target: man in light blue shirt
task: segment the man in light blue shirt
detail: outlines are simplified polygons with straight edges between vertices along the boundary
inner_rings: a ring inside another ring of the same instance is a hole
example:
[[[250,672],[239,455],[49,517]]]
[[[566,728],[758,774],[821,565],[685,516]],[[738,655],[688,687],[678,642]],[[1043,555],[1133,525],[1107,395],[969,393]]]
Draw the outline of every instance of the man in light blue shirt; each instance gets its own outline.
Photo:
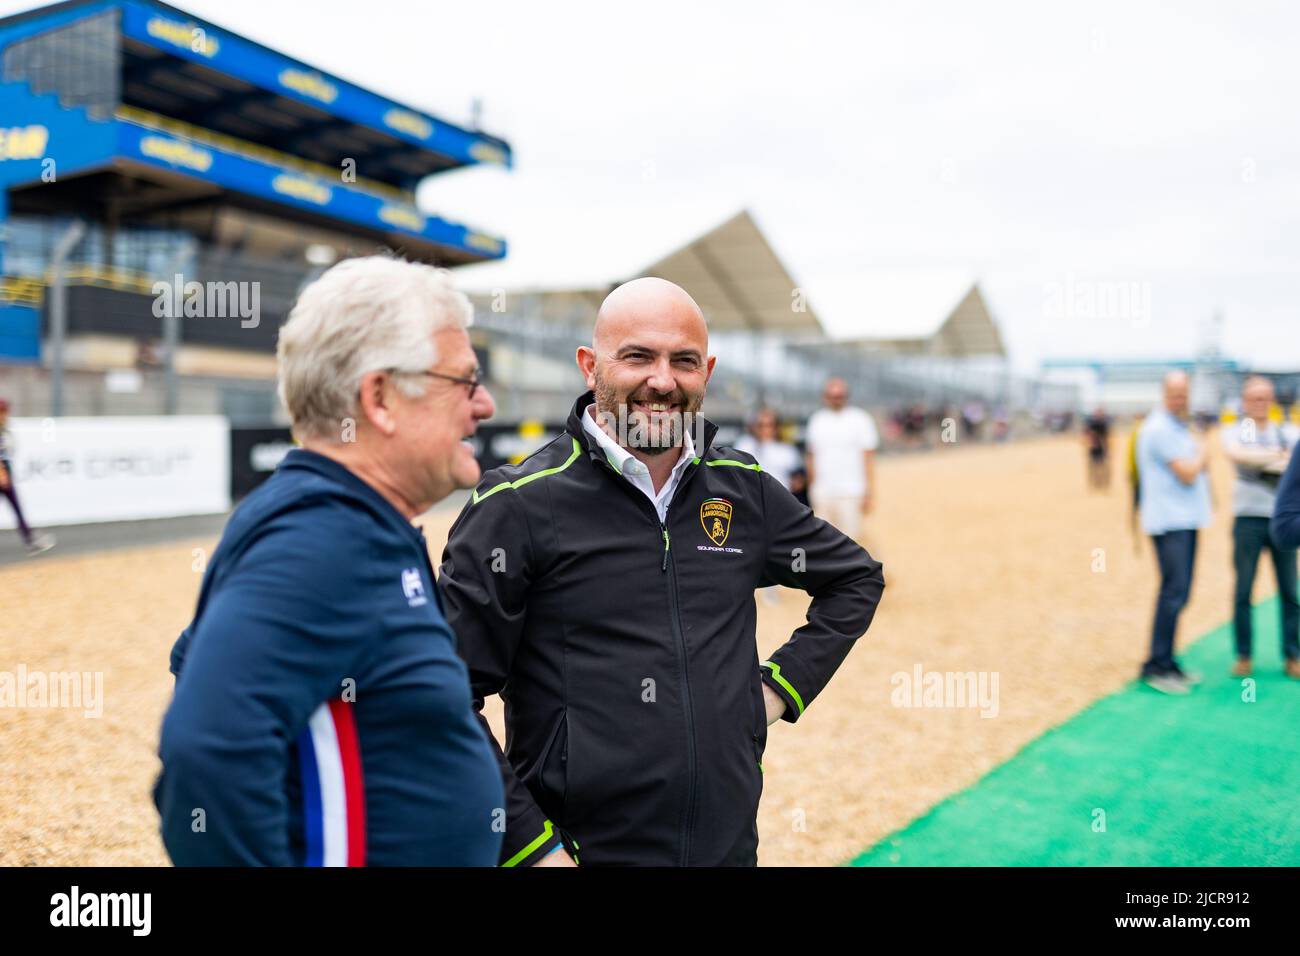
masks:
[[[1137,448],[1142,529],[1153,538],[1161,574],[1161,584],[1155,611],[1150,656],[1142,666],[1141,679],[1155,689],[1168,694],[1186,694],[1201,678],[1184,672],[1172,656],[1178,617],[1187,601],[1190,592],[1198,531],[1210,523],[1209,489],[1206,475],[1207,455],[1204,443],[1193,436],[1188,426],[1190,382],[1185,372],[1170,372],[1163,382],[1163,405],[1147,417],[1139,432]]]

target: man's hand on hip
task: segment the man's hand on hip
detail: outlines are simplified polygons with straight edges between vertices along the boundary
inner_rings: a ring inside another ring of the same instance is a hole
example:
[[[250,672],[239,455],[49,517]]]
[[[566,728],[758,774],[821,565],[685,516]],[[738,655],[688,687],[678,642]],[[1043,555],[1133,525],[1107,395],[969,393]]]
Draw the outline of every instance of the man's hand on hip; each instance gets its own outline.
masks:
[[[786,705],[783,699],[765,683],[762,687],[766,711],[767,723],[768,727],[781,718],[785,711]]]
[[[577,865],[565,849],[561,846],[549,853],[533,865],[536,867],[576,867]]]

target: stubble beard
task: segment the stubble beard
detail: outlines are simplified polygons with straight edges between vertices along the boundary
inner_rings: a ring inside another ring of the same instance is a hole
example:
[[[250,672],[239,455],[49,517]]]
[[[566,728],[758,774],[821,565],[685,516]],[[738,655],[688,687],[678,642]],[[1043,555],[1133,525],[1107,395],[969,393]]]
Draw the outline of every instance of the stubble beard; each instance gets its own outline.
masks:
[[[609,384],[598,370],[594,374],[595,384],[593,389],[597,415],[615,430],[615,439],[622,447],[653,456],[661,455],[682,446],[686,429],[692,425],[702,404],[703,395],[691,396],[683,392],[676,395],[683,400],[671,402],[682,406],[683,413],[667,415],[665,422],[656,428],[649,427],[642,412],[631,409],[631,394],[621,400],[615,388]]]

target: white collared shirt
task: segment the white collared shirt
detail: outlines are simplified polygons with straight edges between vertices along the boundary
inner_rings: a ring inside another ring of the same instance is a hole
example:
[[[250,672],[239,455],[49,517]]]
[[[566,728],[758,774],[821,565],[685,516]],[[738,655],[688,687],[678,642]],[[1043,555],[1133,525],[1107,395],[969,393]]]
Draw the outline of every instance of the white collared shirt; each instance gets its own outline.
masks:
[[[583,416],[584,430],[594,438],[606,455],[608,461],[622,476],[649,498],[656,510],[661,524],[666,524],[666,517],[668,508],[685,468],[695,457],[693,440],[689,428],[683,428],[683,441],[678,462],[659,492],[655,492],[648,468],[633,455],[614,441],[595,421],[593,415],[595,407],[593,402]]]

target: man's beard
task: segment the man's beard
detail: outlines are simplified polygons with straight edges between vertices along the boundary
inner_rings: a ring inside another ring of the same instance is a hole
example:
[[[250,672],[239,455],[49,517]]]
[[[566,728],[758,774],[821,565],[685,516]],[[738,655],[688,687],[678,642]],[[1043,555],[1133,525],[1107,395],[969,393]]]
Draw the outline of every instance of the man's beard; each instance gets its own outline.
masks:
[[[679,390],[665,395],[645,394],[620,397],[615,389],[596,371],[594,393],[597,417],[615,431],[615,440],[625,448],[656,456],[680,447],[683,443],[685,431],[693,425],[703,401],[703,394],[692,396]],[[675,405],[683,411],[679,413],[665,413],[659,420],[659,424],[651,425],[656,419],[653,415],[648,423],[646,414],[632,408],[633,402],[656,403]]]

